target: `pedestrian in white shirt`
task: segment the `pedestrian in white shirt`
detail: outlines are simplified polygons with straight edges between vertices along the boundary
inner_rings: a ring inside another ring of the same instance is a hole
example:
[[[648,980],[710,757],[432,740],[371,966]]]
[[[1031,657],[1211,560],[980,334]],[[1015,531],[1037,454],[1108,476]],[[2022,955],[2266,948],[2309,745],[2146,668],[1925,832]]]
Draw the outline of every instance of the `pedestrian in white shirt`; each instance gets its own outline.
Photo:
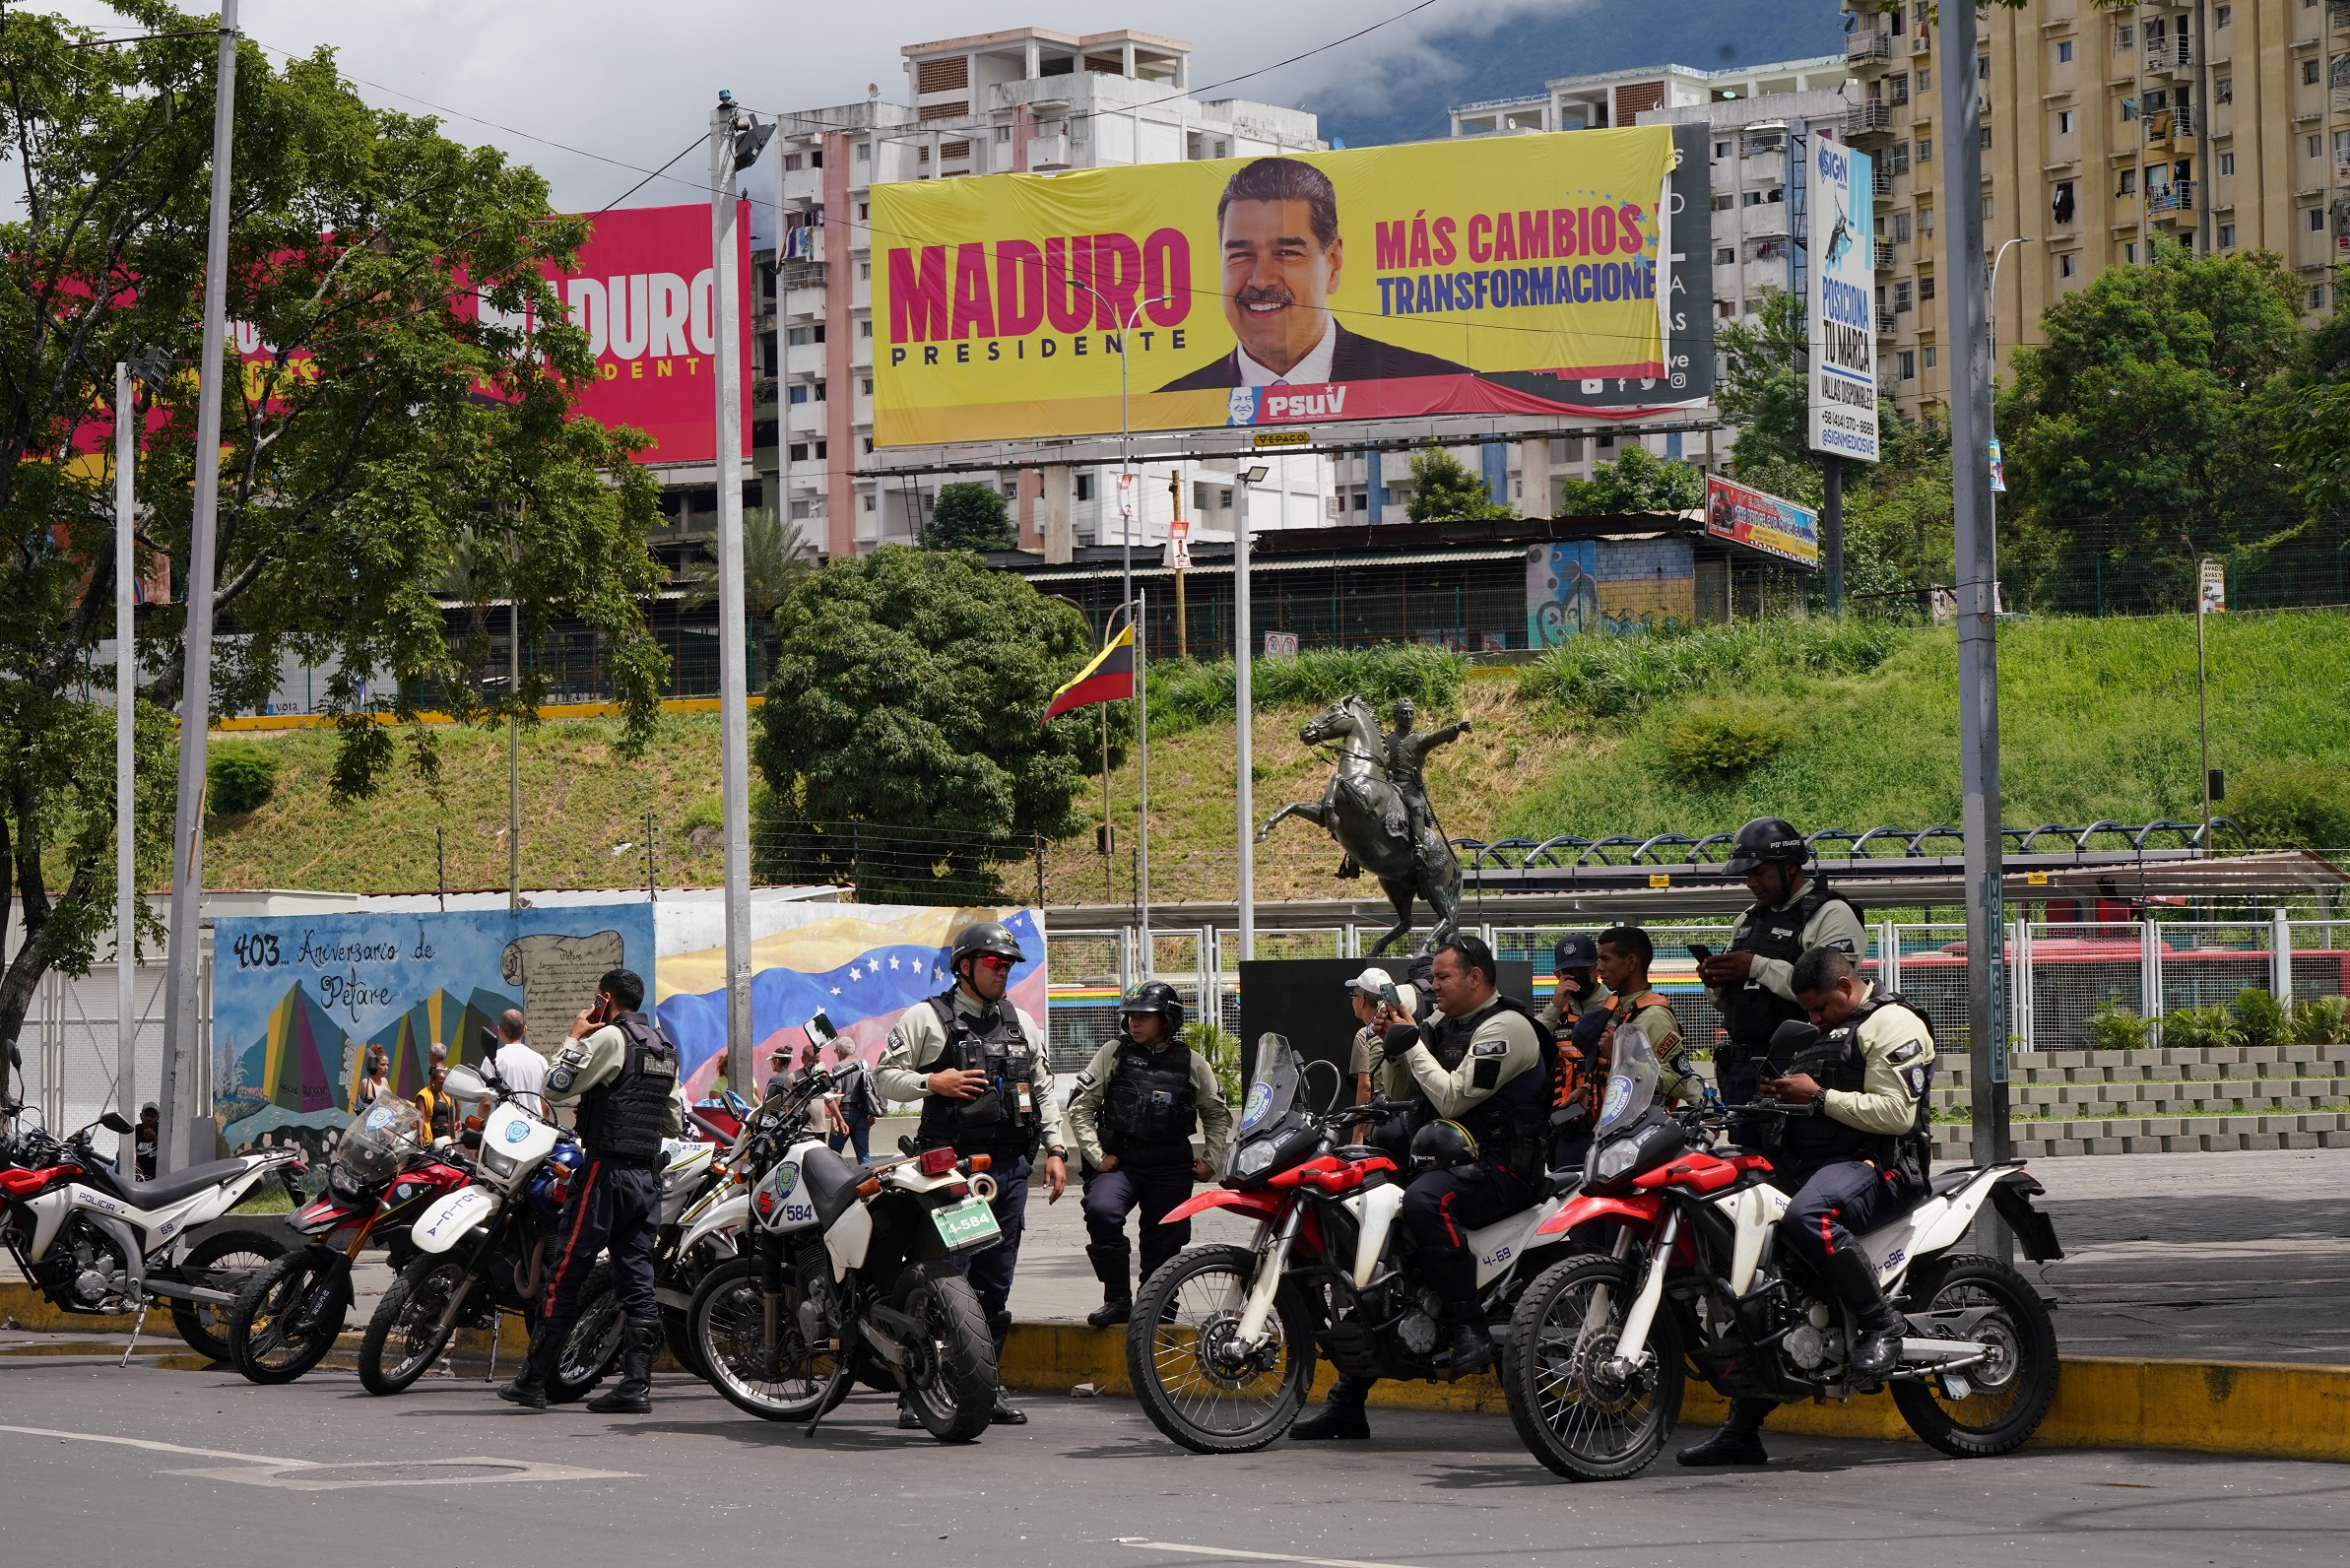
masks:
[[[552,1110],[543,1094],[547,1072],[547,1060],[537,1049],[526,1042],[526,1018],[520,1010],[509,1009],[501,1014],[498,1024],[500,1044],[492,1064],[497,1076],[509,1091],[526,1109],[541,1117],[552,1117]]]

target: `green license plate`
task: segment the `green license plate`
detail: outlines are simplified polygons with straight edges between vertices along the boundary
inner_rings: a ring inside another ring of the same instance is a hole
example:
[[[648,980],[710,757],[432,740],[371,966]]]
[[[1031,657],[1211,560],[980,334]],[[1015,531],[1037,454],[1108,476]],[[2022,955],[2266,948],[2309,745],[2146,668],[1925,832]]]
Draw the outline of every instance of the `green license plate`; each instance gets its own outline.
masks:
[[[990,1206],[980,1199],[970,1198],[949,1207],[933,1210],[931,1216],[943,1242],[949,1251],[975,1250],[1000,1240],[1001,1232]]]

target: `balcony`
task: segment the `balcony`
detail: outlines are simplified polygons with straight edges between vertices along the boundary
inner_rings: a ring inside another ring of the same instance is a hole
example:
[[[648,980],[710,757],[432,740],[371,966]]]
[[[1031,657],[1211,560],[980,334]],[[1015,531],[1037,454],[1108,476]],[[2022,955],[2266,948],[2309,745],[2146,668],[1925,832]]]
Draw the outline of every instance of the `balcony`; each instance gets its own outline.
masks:
[[[1848,70],[1856,72],[1881,70],[1894,60],[1894,38],[1890,33],[1857,33],[1848,37],[1845,59]]]
[[[2194,211],[2193,180],[2173,180],[2168,186],[2151,188],[2146,192],[2145,205],[2149,216],[2189,213]]]
[[[2327,10],[2329,31],[2340,33],[2350,33],[2350,0],[2328,0]]]
[[[1028,168],[1033,169],[1065,166],[1069,162],[1069,141],[1065,134],[1033,135],[1028,140]]]
[[[2194,63],[2191,35],[2182,34],[2166,39],[2149,41],[2144,52],[2143,70],[2147,76],[2171,76],[2191,71]]]
[[[1895,264],[1894,242],[1890,238],[1876,237],[1873,243],[1874,269],[1881,271],[1891,269]]]
[[[1848,141],[1857,144],[1866,138],[1889,137],[1893,130],[1892,106],[1881,101],[1871,100],[1848,110],[1845,119],[1845,134]]]
[[[1740,209],[1740,234],[1748,239],[1792,234],[1791,210],[1786,202],[1765,202]]]
[[[1891,199],[1894,193],[1894,174],[1884,158],[1872,159],[1872,198],[1877,201],[1886,201]]]
[[[1890,307],[1881,305],[1875,309],[1874,316],[1875,328],[1878,334],[1889,334],[1894,330],[1895,314]]]

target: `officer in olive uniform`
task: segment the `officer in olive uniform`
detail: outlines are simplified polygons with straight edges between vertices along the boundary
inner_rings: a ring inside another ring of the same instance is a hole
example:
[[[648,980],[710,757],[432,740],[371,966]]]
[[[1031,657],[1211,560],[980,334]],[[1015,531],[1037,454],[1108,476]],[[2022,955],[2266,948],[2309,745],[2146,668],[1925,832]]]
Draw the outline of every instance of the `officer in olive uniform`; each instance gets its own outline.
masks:
[[[1530,1007],[1498,993],[1498,965],[1490,948],[1477,937],[1461,935],[1437,949],[1429,977],[1438,1011],[1416,1028],[1400,1025],[1389,1037],[1385,1067],[1388,1097],[1413,1100],[1413,1164],[1430,1157],[1440,1166],[1412,1179],[1400,1212],[1415,1243],[1419,1274],[1442,1298],[1453,1333],[1448,1366],[1458,1376],[1489,1364],[1494,1354],[1475,1281],[1476,1262],[1465,1234],[1531,1206],[1537,1199],[1548,1134],[1554,1061]],[[1290,1429],[1295,1440],[1369,1437],[1363,1403],[1375,1379],[1340,1374],[1322,1412]]]
[[[1858,907],[1805,873],[1810,848],[1792,824],[1779,817],[1757,817],[1738,831],[1727,869],[1743,880],[1757,901],[1738,920],[1727,950],[1703,961],[1699,970],[1723,1018],[1728,1039],[1716,1049],[1718,1089],[1725,1104],[1745,1104],[1754,1100],[1762,1061],[1778,1024],[1805,1017],[1791,986],[1794,961],[1812,948],[1829,946],[1858,960],[1865,951],[1866,936]]]
[[[954,987],[902,1013],[873,1074],[876,1084],[887,1099],[922,1103],[916,1138],[923,1147],[952,1146],[959,1156],[990,1155],[999,1192],[991,1207],[1004,1237],[996,1246],[950,1259],[966,1274],[988,1319],[1000,1355],[1011,1325],[1009,1295],[1020,1249],[1029,1180],[1039,1153],[1049,1202],[1058,1201],[1066,1187],[1066,1140],[1041,1028],[1005,998],[1012,970],[1025,956],[1012,934],[998,922],[981,920],[957,932],[949,954]],[[998,1424],[1023,1424],[1026,1418],[998,1387],[993,1417]],[[900,1427],[920,1424],[910,1409],[901,1408]]]
[[[546,1383],[576,1316],[579,1293],[599,1253],[608,1251],[614,1285],[625,1318],[620,1381],[587,1407],[599,1413],[648,1413],[652,1358],[662,1339],[652,1261],[660,1219],[658,1175],[664,1140],[680,1136],[683,1124],[677,1048],[642,1012],[643,981],[627,969],[613,969],[599,979],[597,1006],[579,1013],[548,1071],[543,1095],[550,1104],[578,1103],[577,1131],[588,1161],[574,1181],[550,1252],[542,1308],[521,1373],[498,1392],[502,1399],[538,1410],[549,1406]]]
[[[1100,1047],[1077,1079],[1067,1115],[1086,1175],[1082,1207],[1089,1239],[1086,1253],[1104,1286],[1104,1304],[1086,1320],[1096,1329],[1126,1322],[1131,1314],[1133,1255],[1124,1230],[1127,1213],[1141,1208],[1140,1274],[1144,1280],[1191,1240],[1191,1221],[1163,1224],[1164,1215],[1191,1195],[1195,1181],[1211,1181],[1222,1162],[1232,1118],[1210,1064],[1181,1041],[1184,1006],[1170,985],[1151,980],[1136,988],[1120,1005],[1121,1032]],[[1204,1129],[1205,1157],[1195,1157],[1190,1137]]]
[[[1858,1332],[1847,1365],[1854,1380],[1879,1380],[1897,1365],[1907,1322],[1878,1285],[1875,1266],[1856,1238],[1895,1218],[1926,1192],[1929,1097],[1935,1050],[1927,1021],[1895,995],[1876,993],[1840,948],[1820,947],[1805,953],[1794,968],[1792,986],[1821,1034],[1776,1077],[1763,1077],[1761,1088],[1778,1103],[1807,1107],[1812,1115],[1788,1117],[1782,1145],[1773,1155],[1773,1183],[1793,1196],[1777,1229],[1781,1249],[1802,1259],[1851,1312]],[[1716,1436],[1677,1455],[1685,1466],[1759,1464],[1767,1460],[1757,1433],[1776,1402],[1760,1398],[1732,1399],[1729,1418]]]

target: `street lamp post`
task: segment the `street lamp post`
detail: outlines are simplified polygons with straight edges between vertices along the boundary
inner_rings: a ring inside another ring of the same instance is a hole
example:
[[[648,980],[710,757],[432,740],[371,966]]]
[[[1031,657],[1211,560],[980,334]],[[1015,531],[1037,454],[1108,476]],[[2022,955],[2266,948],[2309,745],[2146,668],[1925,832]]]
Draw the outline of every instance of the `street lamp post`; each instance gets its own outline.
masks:
[[[1989,374],[1995,381],[1997,366],[1996,324],[1996,289],[2000,268],[2008,251],[2018,244],[2030,242],[2033,236],[2018,235],[2002,243],[1995,254],[1991,270],[1986,299],[1986,316]],[[1994,562],[1996,552],[1996,497],[1999,488],[1995,486],[1987,490],[1991,539],[1990,545]],[[1996,449],[1995,396],[1988,407],[1987,417],[1991,446]],[[1994,571],[1994,607],[1996,603],[1995,576]],[[2003,460],[2000,471],[2003,486]]]

